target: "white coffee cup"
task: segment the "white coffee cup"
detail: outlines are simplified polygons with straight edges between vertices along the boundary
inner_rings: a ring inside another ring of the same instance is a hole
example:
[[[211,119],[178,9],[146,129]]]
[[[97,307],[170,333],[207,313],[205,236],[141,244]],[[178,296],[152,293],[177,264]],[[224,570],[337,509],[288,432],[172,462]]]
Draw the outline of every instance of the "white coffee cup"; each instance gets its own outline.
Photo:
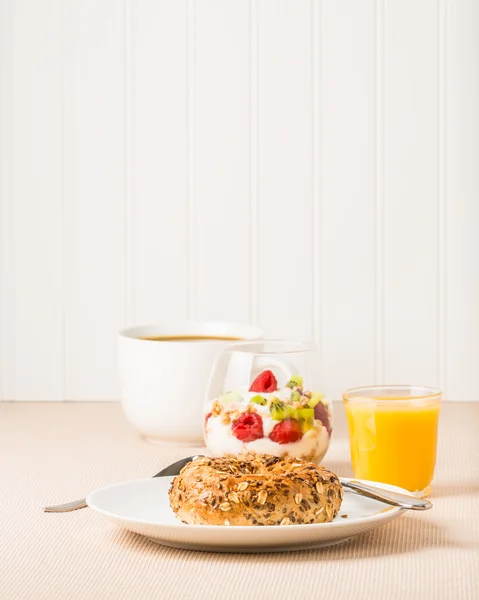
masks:
[[[167,442],[187,445],[201,443],[203,439],[203,418],[202,409],[211,369],[218,355],[232,340],[167,340],[155,341],[142,338],[161,337],[173,337],[206,336],[254,340],[262,337],[262,331],[254,326],[225,322],[182,322],[176,323],[142,326],[125,329],[119,333],[119,359],[122,390],[122,405],[127,418],[147,440],[154,442]]]

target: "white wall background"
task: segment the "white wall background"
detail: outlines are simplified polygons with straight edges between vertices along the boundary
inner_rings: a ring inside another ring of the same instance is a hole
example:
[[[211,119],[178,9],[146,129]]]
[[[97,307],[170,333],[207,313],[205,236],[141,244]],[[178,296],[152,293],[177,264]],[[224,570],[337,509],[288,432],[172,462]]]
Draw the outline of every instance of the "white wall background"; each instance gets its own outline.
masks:
[[[115,333],[126,324],[189,318],[248,320],[265,328],[267,334],[315,340],[322,349],[326,390],[335,397],[347,386],[377,382],[415,382],[442,386],[451,400],[479,399],[479,2],[469,0],[0,0],[0,179],[1,393],[4,400],[108,399],[118,397]]]

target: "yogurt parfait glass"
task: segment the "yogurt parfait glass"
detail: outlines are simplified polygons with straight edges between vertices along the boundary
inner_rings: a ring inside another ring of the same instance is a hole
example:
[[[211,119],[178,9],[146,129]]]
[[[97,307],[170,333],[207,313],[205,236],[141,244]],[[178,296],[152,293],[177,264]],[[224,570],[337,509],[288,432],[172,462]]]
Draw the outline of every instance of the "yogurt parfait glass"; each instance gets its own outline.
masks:
[[[230,456],[238,457],[259,454],[279,456],[287,455],[319,463],[327,452],[332,431],[332,405],[324,395],[319,378],[319,358],[314,345],[304,342],[281,340],[261,340],[235,343],[226,347],[214,365],[210,378],[204,408],[204,439],[209,452],[213,457]]]

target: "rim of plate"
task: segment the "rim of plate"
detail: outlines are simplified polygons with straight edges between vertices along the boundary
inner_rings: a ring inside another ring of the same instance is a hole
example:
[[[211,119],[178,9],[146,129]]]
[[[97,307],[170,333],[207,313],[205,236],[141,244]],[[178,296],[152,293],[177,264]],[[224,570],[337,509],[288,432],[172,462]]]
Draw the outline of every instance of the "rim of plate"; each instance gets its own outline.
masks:
[[[403,508],[385,504],[385,508],[375,513],[364,517],[351,519],[351,518],[324,523],[302,524],[295,524],[286,526],[276,525],[271,525],[266,527],[242,526],[232,526],[228,527],[220,525],[185,524],[178,520],[178,523],[173,524],[132,517],[127,517],[123,515],[90,505],[90,500],[93,495],[122,485],[126,485],[134,483],[142,483],[148,481],[153,481],[156,479],[151,477],[135,480],[131,480],[108,485],[91,492],[86,496],[86,502],[89,508],[106,516],[125,522],[152,525],[152,524],[171,529],[187,526],[190,529],[201,529],[201,531],[225,529],[231,530],[246,531],[264,530],[268,531],[281,529],[282,532],[286,528],[289,530],[297,530],[305,527],[312,528],[333,528],[337,529],[346,528],[353,523],[366,522],[371,520],[378,521],[384,520],[397,513],[401,513],[407,510]],[[413,496],[410,492],[397,486],[366,480],[354,478],[342,478],[347,481],[352,480],[371,485],[380,485],[388,489]],[[167,479],[171,480],[174,476],[158,478],[157,479]],[[355,496],[360,495],[352,492]]]

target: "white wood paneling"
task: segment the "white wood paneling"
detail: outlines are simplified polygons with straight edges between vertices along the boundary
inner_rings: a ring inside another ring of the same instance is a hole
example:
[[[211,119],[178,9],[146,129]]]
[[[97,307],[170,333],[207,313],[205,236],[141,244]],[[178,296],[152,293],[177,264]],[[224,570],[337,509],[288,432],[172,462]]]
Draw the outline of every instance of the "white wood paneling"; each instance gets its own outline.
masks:
[[[187,0],[142,0],[131,3],[131,22],[129,76],[131,102],[129,123],[131,138],[130,156],[131,162],[131,182],[129,199],[131,280],[131,323],[145,323],[188,318],[188,231],[187,96]]]
[[[477,275],[479,208],[479,47],[479,9],[476,0],[375,0],[330,2],[316,0],[5,0],[0,3],[0,393],[3,400],[106,399],[117,398],[116,331],[127,324],[200,318],[231,319],[258,323],[269,336],[314,339],[322,349],[325,390],[336,399],[344,387],[384,381],[442,385],[449,399],[479,399],[479,279]]]
[[[319,259],[321,264],[323,305],[319,336],[322,343],[323,369],[329,392],[335,394],[343,388],[375,381],[376,339],[376,256],[375,252],[376,156],[375,139],[376,17],[374,1],[359,3],[354,0],[338,3],[324,3],[320,18],[321,28],[318,34],[321,40],[320,55],[320,128],[321,150],[319,179],[321,208],[319,221],[321,241]],[[347,364],[347,369],[340,367]]]
[[[384,380],[389,382],[414,381],[438,385],[437,347],[438,343],[438,154],[438,21],[436,0],[405,0],[401,2],[386,0],[384,14],[384,192],[384,270],[385,278],[384,301]]]
[[[260,0],[258,12],[258,193],[259,207],[257,235],[258,241],[258,279],[259,323],[268,335],[296,337],[306,339],[312,338],[312,167],[312,9],[311,1],[299,0],[293,3],[286,0]]]
[[[479,4],[474,0],[459,0],[448,5],[448,27],[446,31],[447,59],[445,70],[447,93],[445,111],[447,122],[445,138],[447,144],[445,160],[446,178],[446,237],[447,243],[446,266],[446,300],[445,321],[446,383],[449,397],[469,400],[478,398],[479,378],[479,235],[479,73]]]
[[[47,0],[41,4],[18,0],[10,4],[10,18],[2,27],[10,27],[10,63],[2,61],[2,67],[9,67],[10,87],[2,88],[1,93],[8,105],[2,119],[9,146],[7,188],[3,188],[4,203],[2,234],[6,236],[3,246],[8,263],[1,281],[4,315],[2,319],[6,337],[2,353],[6,368],[3,374],[5,398],[42,400],[63,398],[63,266],[62,137],[62,86],[61,0]]]
[[[242,0],[197,0],[196,5],[194,83],[194,188],[196,223],[196,242],[198,287],[197,292],[197,316],[201,319],[226,319],[247,322],[250,318],[250,255],[251,251],[249,197],[249,146],[250,142],[249,71],[250,16],[249,3]]]
[[[116,333],[126,323],[125,262],[126,251],[125,178],[125,130],[124,31],[125,17],[123,4],[114,0],[67,0],[65,7],[65,47],[66,65],[64,77],[66,103],[65,122],[65,233],[66,242],[65,270],[67,274],[66,315],[66,394],[68,398],[106,399],[118,396],[116,348]]]

